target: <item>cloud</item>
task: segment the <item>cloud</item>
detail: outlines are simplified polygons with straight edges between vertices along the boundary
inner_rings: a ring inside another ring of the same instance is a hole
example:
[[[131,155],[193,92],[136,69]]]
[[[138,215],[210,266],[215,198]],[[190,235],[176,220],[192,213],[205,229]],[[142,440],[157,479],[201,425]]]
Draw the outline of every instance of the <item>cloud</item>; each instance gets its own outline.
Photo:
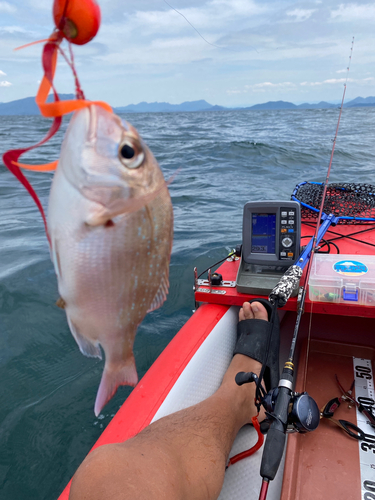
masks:
[[[12,85],[10,82],[6,81],[0,81],[0,87],[8,87]]]
[[[262,82],[264,83],[260,83],[252,85],[245,85],[245,88],[255,91],[257,91],[267,89],[289,89],[297,87],[294,83],[290,82],[282,82],[278,83],[266,82]]]
[[[291,90],[297,88],[296,84],[289,82],[271,83],[273,82],[264,82],[251,85],[245,85],[243,90],[239,90],[235,89],[231,90],[226,90],[226,93],[230,95],[243,93],[254,92],[265,92],[269,90]]]
[[[33,34],[33,32],[25,30],[25,29],[19,26],[1,26],[0,28],[0,32],[12,34],[16,33],[29,34]]]
[[[340,4],[337,10],[331,10],[331,19],[336,19],[339,21],[351,21],[349,22],[358,21],[375,21],[375,4],[358,4],[354,3],[352,4]]]
[[[370,84],[370,83],[375,81],[375,77],[367,77],[369,78],[359,79],[346,78],[334,79],[329,79],[319,82],[301,82],[300,85],[303,86],[318,86],[326,84],[330,85],[331,84],[338,84],[348,82],[357,84],[361,85],[365,85]]]
[[[6,76],[6,73],[0,70],[0,76]]]
[[[196,37],[185,37],[183,38],[178,38],[160,39],[158,38],[153,40],[150,45],[150,49],[175,49],[186,48],[190,46],[199,46],[200,42]]]
[[[295,17],[294,21],[296,22],[300,22],[305,21],[310,18],[312,14],[317,10],[315,9],[298,9],[298,8],[291,11],[285,13],[289,16],[294,17]]]
[[[269,8],[264,6],[261,1],[258,5],[254,1],[248,0],[213,0],[207,4],[211,7],[222,9],[223,7],[227,9],[227,13],[231,12],[235,14],[244,15],[250,15],[259,14],[269,10]]]
[[[124,21],[119,23],[119,17],[112,23],[102,25],[101,32],[106,31],[117,25],[120,30],[138,38],[140,32],[143,38],[155,34],[167,36],[176,34],[183,36],[190,32],[194,33],[194,29],[198,30],[204,36],[209,35],[214,38],[221,36],[234,30],[238,31],[239,27],[249,21],[254,22],[255,17],[272,11],[271,7],[258,4],[251,0],[214,0],[203,2],[198,6],[176,6],[172,0],[170,5],[176,8],[172,8],[167,4],[162,4],[158,10],[136,10],[130,17],[128,11],[123,8]],[[209,42],[215,42],[211,38]]]
[[[0,1],[0,12],[11,13],[17,12],[16,11],[17,9],[13,6],[7,2],[3,1]]]

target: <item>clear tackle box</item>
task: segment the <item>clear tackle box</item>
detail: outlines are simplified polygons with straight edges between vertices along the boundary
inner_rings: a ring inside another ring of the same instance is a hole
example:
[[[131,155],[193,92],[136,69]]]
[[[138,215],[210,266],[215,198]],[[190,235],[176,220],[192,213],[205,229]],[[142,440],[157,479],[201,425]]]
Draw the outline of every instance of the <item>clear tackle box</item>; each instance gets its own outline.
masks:
[[[309,299],[312,301],[329,302],[351,304],[357,304],[371,306],[375,306],[375,255],[349,255],[339,254],[331,255],[316,254],[313,259],[312,268],[309,280]]]

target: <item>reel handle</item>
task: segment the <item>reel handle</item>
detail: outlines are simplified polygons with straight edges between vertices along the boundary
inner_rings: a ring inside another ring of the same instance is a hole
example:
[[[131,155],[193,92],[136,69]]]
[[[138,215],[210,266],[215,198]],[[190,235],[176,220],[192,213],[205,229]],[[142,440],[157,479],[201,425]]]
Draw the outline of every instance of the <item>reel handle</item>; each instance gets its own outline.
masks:
[[[235,381],[238,386],[240,386],[247,383],[253,382],[257,383],[258,378],[256,374],[252,372],[238,372],[235,377]]]

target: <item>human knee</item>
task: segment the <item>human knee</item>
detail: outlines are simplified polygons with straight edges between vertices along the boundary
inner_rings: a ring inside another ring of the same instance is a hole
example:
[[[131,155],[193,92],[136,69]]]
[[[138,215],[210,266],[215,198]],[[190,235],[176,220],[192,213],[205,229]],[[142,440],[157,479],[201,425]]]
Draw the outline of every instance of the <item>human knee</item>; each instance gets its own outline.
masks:
[[[108,486],[112,483],[113,476],[116,475],[118,460],[116,459],[117,453],[117,445],[110,444],[101,446],[92,451],[81,464],[73,478],[69,498],[71,500],[80,500],[87,497],[82,495],[85,493],[90,500],[94,500],[102,498],[101,493],[108,490]]]

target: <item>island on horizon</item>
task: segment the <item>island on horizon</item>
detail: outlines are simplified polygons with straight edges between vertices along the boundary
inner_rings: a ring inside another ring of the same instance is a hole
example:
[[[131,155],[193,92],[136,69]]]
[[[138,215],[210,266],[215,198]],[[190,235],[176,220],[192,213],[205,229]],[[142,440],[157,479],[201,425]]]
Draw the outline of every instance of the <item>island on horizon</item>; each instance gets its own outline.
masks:
[[[203,99],[196,101],[187,101],[180,104],[172,104],[165,102],[155,102],[151,103],[143,102],[120,107],[114,107],[115,113],[159,113],[182,112],[213,111],[222,111],[245,110],[257,111],[262,110],[288,110],[311,109],[322,109],[337,108],[338,104],[322,101],[318,103],[305,103],[297,105],[291,102],[279,100],[280,101],[271,101],[246,107],[227,107],[216,105],[212,105]],[[17,115],[21,116],[28,115],[40,115],[40,111],[35,102],[35,97],[28,97],[26,98],[12,101],[5,103],[0,103],[0,116],[11,115]],[[356,107],[370,107],[375,106],[375,97],[371,96],[366,98],[358,97],[344,104],[345,108]],[[74,94],[59,94],[61,100],[75,99]],[[47,102],[51,102],[54,98],[50,95]]]

